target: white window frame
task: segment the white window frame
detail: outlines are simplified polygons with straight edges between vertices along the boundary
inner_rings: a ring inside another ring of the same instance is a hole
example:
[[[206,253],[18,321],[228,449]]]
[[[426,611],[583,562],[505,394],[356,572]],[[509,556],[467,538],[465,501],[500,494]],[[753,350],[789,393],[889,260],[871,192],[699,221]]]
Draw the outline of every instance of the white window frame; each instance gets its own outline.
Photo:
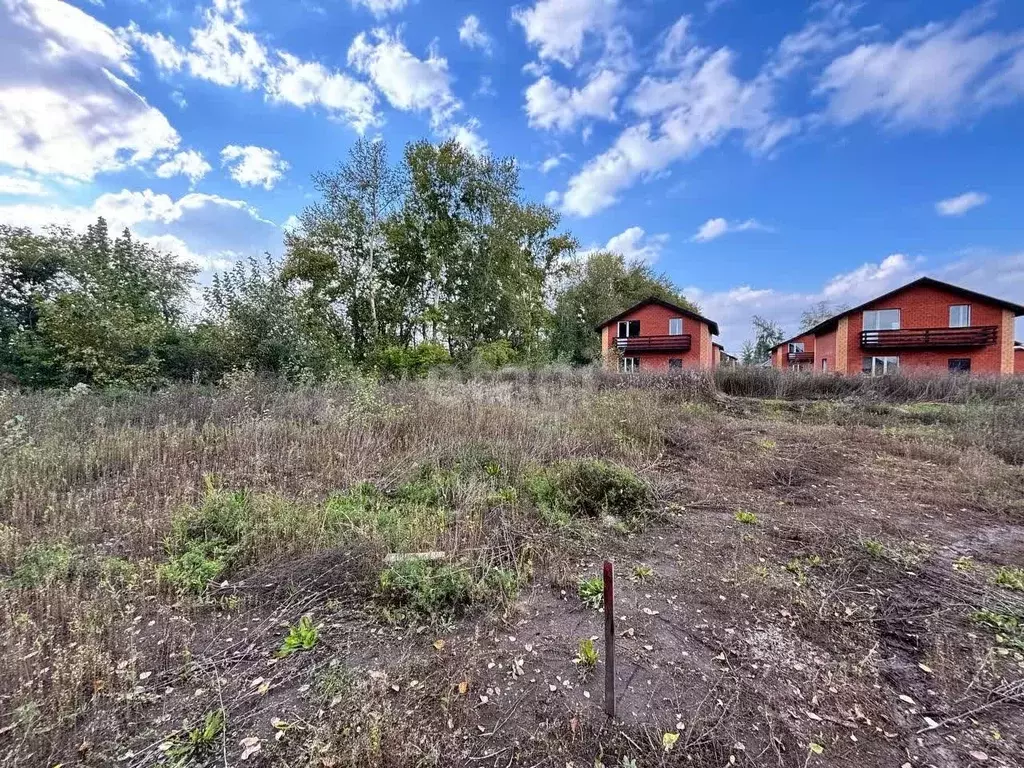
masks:
[[[891,309],[865,310],[862,316],[862,330],[869,331],[892,330],[897,330],[901,329],[901,310],[896,307]],[[879,321],[880,315],[885,312],[892,312],[896,313],[896,318],[895,325],[888,325],[882,326]],[[871,321],[869,324],[869,317]]]
[[[683,335],[683,318],[670,318],[668,326],[669,330],[668,331],[669,335]]]
[[[621,373],[637,373],[640,369],[640,358],[633,356],[631,357],[622,357],[620,360],[620,364],[619,368]]]
[[[821,368],[822,372],[828,372],[828,359],[824,357],[821,361]]]
[[[950,305],[949,310],[949,328],[965,328],[971,326],[971,304],[961,304],[959,305]],[[966,310],[966,322],[962,322],[954,323],[954,310]]]
[[[640,335],[640,320],[619,320],[617,326],[617,338],[634,338]],[[629,334],[629,328],[631,323],[636,323],[636,334]]]
[[[790,354],[805,353],[805,342],[790,342],[788,346],[788,350]]]
[[[900,368],[900,356],[875,356],[865,356],[864,361],[871,361],[869,370],[863,370],[865,366],[862,364],[862,371],[865,375],[873,377],[887,375],[898,372]],[[881,361],[881,372],[876,372],[876,361]]]

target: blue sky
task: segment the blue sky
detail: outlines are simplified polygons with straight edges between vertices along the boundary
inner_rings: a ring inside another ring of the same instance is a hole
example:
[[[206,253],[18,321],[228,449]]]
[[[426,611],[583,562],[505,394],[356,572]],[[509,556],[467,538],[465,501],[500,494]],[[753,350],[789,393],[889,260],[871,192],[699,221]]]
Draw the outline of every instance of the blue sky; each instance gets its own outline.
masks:
[[[1024,2],[943,0],[771,2],[752,0],[527,0],[518,3],[424,0],[201,0],[197,3],[166,0],[0,0],[0,221],[35,226],[57,221],[80,227],[99,214],[200,266],[205,276],[252,252],[281,253],[282,227],[311,200],[310,173],[335,165],[358,135],[385,137],[396,155],[409,139],[454,137],[472,150],[519,158],[525,195],[557,207],[584,249],[608,246],[649,261],[680,284],[722,327],[725,344],[735,349],[747,335],[751,313],[768,315],[793,332],[801,309],[818,299],[857,302],[925,273],[1024,303]]]

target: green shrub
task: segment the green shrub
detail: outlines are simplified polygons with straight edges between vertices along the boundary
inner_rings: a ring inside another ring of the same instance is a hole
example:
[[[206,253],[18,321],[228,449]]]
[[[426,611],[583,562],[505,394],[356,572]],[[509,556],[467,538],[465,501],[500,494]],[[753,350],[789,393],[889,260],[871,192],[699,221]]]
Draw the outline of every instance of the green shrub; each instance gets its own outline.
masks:
[[[333,497],[327,502],[325,524],[339,536],[352,535],[377,543],[392,552],[406,552],[432,548],[448,525],[449,511],[429,503],[439,496],[436,488],[403,486],[398,498],[388,497],[370,484],[364,483]]]
[[[496,370],[514,364],[519,357],[509,341],[501,339],[479,345],[473,350],[473,361],[475,367]]]
[[[527,475],[526,487],[533,500],[547,517],[557,522],[574,517],[597,517],[608,515],[623,517],[635,517],[652,502],[653,495],[649,486],[632,471],[624,467],[600,460],[576,460],[561,463]]]
[[[298,651],[308,651],[315,647],[319,639],[319,632],[309,615],[303,615],[297,625],[290,626],[288,633],[276,654],[278,658],[284,658]]]
[[[165,542],[168,560],[158,568],[158,575],[161,581],[168,583],[180,592],[204,594],[211,582],[224,576],[240,562],[243,539],[251,519],[251,510],[248,497],[244,492],[228,492],[215,489],[208,478],[206,495],[200,507],[186,509],[173,520],[171,532]]]
[[[472,602],[476,580],[468,567],[423,559],[411,559],[392,564],[382,571],[379,578],[378,596],[385,604],[406,609],[421,617],[433,620],[452,618]]]
[[[37,543],[26,549],[19,559],[10,578],[10,583],[16,587],[31,588],[50,583],[69,580],[74,574],[77,562],[77,551],[64,543],[55,543],[49,544]]]
[[[602,606],[603,600],[603,578],[599,576],[583,579],[578,584],[578,594],[581,600],[589,607],[596,610]]]

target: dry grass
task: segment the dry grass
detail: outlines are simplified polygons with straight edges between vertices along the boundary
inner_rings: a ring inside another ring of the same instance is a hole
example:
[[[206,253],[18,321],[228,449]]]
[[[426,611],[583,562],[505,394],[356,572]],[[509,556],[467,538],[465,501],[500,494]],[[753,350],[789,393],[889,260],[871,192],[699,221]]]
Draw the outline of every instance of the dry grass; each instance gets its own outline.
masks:
[[[800,766],[820,760],[808,745],[820,744],[833,765],[896,765],[926,716],[951,723],[922,737],[936,765],[948,735],[1011,764],[1024,754],[1012,731],[1024,662],[1012,622],[1024,614],[1017,591],[998,586],[996,574],[1019,570],[1024,514],[1024,408],[1011,398],[1014,383],[861,385],[861,390],[825,390],[825,382],[775,382],[771,401],[736,396],[766,386],[763,373],[647,378],[543,370],[379,386],[366,379],[300,389],[239,375],[225,388],[181,387],[158,393],[0,394],[0,637],[0,745],[6,766],[64,762],[155,764],[189,741],[210,712],[224,712],[225,725],[208,746],[216,764],[239,762],[244,738],[259,738],[262,751],[245,764],[376,765],[552,765],[686,760]],[[653,578],[624,581],[621,723],[602,720],[598,682],[580,683],[571,658],[600,620],[574,593],[610,554],[624,576],[642,566]],[[285,634],[308,614],[319,641],[277,660]],[[385,566],[386,553],[439,552],[437,565]],[[198,580],[176,582],[167,564],[191,552]],[[662,749],[663,732],[681,733],[671,755]],[[910,715],[898,695],[928,700]],[[976,725],[955,717],[981,705]],[[965,557],[978,564],[972,571],[952,568]],[[791,400],[798,394],[842,400]],[[645,509],[619,509],[621,498]]]

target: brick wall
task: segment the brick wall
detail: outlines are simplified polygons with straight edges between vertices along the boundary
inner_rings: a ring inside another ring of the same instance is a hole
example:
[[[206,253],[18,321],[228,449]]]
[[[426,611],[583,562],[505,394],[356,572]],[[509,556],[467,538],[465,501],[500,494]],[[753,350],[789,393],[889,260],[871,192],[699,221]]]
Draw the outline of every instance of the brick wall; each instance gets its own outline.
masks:
[[[832,331],[816,338],[815,347],[815,359],[814,363],[816,372],[821,372],[825,370],[828,372],[833,372],[837,369],[836,350],[836,331]],[[822,360],[827,361],[827,368],[823,369],[822,364]]]
[[[788,358],[789,350],[789,341],[776,349],[773,364],[776,368],[784,369],[795,368],[798,364],[790,363]],[[812,334],[805,334],[793,339],[791,343],[804,343],[805,352],[815,354],[816,350],[816,337]],[[811,370],[814,363],[803,363],[800,367],[804,370]]]
[[[935,327],[940,328],[949,327],[949,306],[959,304],[971,304],[971,326],[993,325],[999,328],[997,343],[993,345],[960,349],[875,351],[875,355],[898,355],[903,369],[928,368],[948,370],[948,359],[953,358],[970,358],[973,373],[1000,373],[1005,366],[1003,349],[1006,332],[1003,327],[1004,319],[1002,308],[969,299],[958,293],[927,285],[917,285],[884,300],[873,302],[862,310],[901,309],[901,328],[906,329]],[[840,369],[853,375],[862,371],[863,358],[871,353],[860,348],[860,334],[863,329],[863,313],[858,311],[844,318],[848,323],[848,358],[846,366]]]
[[[1016,348],[1014,351],[1014,373],[1019,374],[1024,374],[1024,348]]]
[[[681,359],[683,368],[710,368],[713,352],[710,332],[707,325],[682,315],[683,333],[691,335],[691,347],[688,351],[656,352],[642,352],[630,354],[641,358],[641,371],[668,371],[668,360],[675,358]],[[619,319],[622,321],[638,320],[640,324],[640,336],[656,336],[669,334],[669,319],[682,317],[677,313],[659,304],[648,304]],[[613,367],[617,366],[618,355],[615,349],[615,339],[618,321],[602,328],[602,346],[605,351],[606,366]]]

